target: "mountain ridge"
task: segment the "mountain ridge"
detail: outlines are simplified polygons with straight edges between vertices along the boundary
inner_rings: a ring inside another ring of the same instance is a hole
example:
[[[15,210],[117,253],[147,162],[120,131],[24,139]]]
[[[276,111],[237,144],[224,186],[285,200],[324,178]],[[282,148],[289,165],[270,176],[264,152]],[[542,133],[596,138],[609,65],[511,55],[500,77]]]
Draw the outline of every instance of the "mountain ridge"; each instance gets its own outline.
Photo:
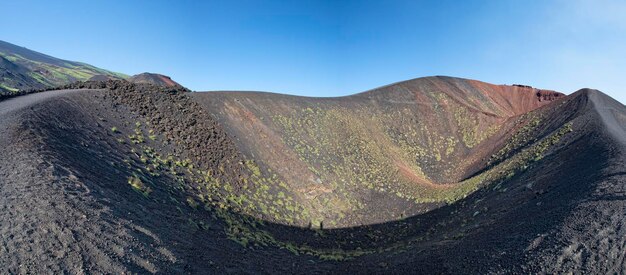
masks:
[[[64,60],[60,59],[21,47],[4,41],[0,41],[0,87],[6,92],[13,92],[38,89],[50,88],[71,83],[75,81],[84,81],[95,75],[106,75],[118,78],[126,78],[126,75],[112,72],[92,66],[86,63]]]

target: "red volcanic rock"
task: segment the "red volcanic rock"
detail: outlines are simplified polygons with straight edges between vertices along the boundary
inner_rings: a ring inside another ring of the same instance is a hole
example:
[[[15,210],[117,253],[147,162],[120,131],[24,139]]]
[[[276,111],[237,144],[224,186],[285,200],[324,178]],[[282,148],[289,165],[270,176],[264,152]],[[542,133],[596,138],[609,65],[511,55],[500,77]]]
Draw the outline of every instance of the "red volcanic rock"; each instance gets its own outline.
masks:
[[[474,111],[498,117],[510,117],[520,115],[532,111],[553,101],[565,97],[562,93],[549,90],[543,90],[524,85],[497,85],[475,80],[441,76],[420,78],[396,83],[365,92],[357,95],[359,97],[364,97],[374,100],[380,100],[394,102],[403,102],[409,100],[416,104],[422,104],[432,101],[428,98],[434,94],[444,94],[457,103],[467,107]]]
[[[565,95],[556,91],[539,89],[523,85],[496,85],[474,80],[468,80],[468,83],[476,88],[484,91],[485,95],[489,97],[492,101],[498,105],[500,111],[509,116],[513,116],[523,114],[531,111],[547,104],[553,101],[564,97]]]

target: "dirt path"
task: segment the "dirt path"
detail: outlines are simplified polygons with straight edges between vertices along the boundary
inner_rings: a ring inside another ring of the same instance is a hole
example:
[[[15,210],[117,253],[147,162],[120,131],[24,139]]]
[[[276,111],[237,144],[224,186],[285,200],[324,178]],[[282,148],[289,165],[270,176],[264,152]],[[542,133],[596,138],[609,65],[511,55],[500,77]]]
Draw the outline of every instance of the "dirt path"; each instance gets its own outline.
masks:
[[[70,93],[85,91],[86,90],[57,90],[55,91],[50,91],[32,94],[17,97],[9,99],[4,101],[0,101],[0,126],[9,122],[5,117],[8,113],[13,112],[37,103],[42,102],[48,99],[56,97]]]

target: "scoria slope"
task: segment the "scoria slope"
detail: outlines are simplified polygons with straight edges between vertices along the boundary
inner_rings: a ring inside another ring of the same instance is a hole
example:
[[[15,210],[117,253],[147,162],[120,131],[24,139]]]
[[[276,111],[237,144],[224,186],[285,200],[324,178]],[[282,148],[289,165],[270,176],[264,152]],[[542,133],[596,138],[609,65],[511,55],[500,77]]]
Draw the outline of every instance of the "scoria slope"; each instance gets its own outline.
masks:
[[[236,141],[245,155],[256,162],[263,171],[273,171],[291,190],[297,201],[310,211],[311,222],[314,226],[341,227],[383,222],[413,215],[459,199],[487,181],[475,177],[508,156],[499,154],[514,153],[518,146],[526,145],[531,140],[519,140],[517,144],[506,144],[502,142],[512,136],[519,127],[536,127],[540,118],[527,113],[565,96],[556,92],[516,86],[499,86],[471,80],[446,77],[430,77],[402,82],[352,96],[337,98],[308,98],[265,93],[229,92],[194,93],[195,99],[214,112],[220,122]]]
[[[73,89],[28,95],[0,102],[0,229],[2,237],[0,268],[4,273],[81,272],[108,273],[218,273],[316,273],[347,272],[376,273],[505,273],[624,272],[625,172],[626,107],[595,90],[582,90],[569,96],[525,87],[501,86],[463,79],[439,77],[408,81],[348,97],[336,98],[308,98],[262,93],[189,93],[182,89],[115,81],[78,83],[67,87]]]

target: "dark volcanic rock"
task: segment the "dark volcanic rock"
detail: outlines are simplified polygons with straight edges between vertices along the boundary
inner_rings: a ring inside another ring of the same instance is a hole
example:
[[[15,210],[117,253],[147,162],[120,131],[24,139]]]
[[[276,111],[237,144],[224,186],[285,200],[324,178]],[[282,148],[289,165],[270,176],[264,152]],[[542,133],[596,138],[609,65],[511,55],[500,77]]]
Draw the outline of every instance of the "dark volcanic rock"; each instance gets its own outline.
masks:
[[[73,83],[64,90],[33,94],[0,102],[0,272],[5,273],[316,273],[454,274],[465,273],[623,273],[626,269],[623,257],[626,241],[626,106],[595,90],[581,90],[569,96],[528,87],[493,85],[472,80],[438,77],[403,82],[349,97],[316,99],[263,93],[222,92],[218,93],[189,93],[187,89],[116,81]]]

